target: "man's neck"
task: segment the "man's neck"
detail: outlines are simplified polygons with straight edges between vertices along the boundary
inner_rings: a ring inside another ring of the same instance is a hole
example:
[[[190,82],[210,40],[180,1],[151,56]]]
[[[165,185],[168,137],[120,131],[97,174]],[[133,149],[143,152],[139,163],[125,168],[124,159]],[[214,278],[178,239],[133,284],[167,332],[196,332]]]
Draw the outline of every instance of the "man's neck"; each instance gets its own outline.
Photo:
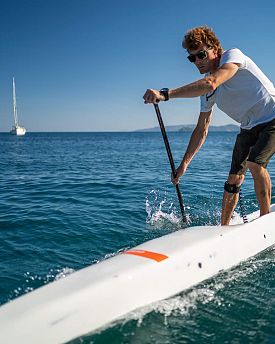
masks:
[[[213,63],[211,65],[210,70],[210,74],[214,73],[218,68],[220,64],[220,59],[222,58],[218,57],[216,59],[212,61]]]

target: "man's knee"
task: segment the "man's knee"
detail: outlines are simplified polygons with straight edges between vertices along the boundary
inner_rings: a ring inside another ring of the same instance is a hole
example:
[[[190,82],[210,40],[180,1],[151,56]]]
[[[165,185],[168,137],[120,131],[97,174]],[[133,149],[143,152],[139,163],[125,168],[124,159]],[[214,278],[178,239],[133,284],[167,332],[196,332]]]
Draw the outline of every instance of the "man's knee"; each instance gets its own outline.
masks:
[[[234,194],[238,194],[240,190],[240,187],[244,179],[244,175],[230,174],[229,174],[228,178],[224,185],[224,189],[227,193]]]
[[[243,183],[245,176],[244,174],[229,174],[228,179],[227,177],[227,182],[230,184],[237,184],[235,185],[239,186]]]

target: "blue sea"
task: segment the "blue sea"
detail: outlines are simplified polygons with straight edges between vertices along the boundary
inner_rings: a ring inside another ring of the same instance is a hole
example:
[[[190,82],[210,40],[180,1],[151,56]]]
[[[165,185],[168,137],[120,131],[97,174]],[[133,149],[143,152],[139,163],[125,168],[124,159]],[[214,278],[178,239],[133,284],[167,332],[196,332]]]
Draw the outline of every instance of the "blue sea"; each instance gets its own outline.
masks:
[[[160,133],[28,133],[23,137],[15,137],[8,134],[0,134],[0,184],[1,188],[0,213],[0,304],[4,303],[82,268],[86,267],[120,251],[179,229],[180,213],[175,188],[170,181],[170,168],[162,138]],[[207,343],[275,343],[275,251],[274,247],[241,264],[169,299],[160,302],[149,309],[141,309],[128,315],[121,321],[99,332],[76,339],[70,343],[118,344],[125,343],[152,344]],[[231,155],[236,133],[210,133],[205,144],[193,160],[180,185],[191,226],[200,225],[214,225],[219,223],[223,187],[230,165]],[[190,133],[169,133],[169,138],[176,165],[178,165],[187,146]],[[244,203],[247,213],[258,210],[251,177],[248,172],[243,187]],[[269,166],[271,178],[275,180],[275,157]]]

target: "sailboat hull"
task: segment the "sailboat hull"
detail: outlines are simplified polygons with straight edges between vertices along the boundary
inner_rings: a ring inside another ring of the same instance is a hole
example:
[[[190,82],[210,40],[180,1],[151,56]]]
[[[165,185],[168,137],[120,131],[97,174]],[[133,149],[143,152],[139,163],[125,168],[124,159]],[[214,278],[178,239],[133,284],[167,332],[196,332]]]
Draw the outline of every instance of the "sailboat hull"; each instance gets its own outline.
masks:
[[[19,126],[17,127],[13,127],[10,132],[12,135],[21,136],[25,135],[26,131],[27,130],[23,127]]]
[[[26,129],[23,127],[18,127],[16,128],[12,128],[10,132],[12,135],[21,136],[25,135],[26,133]]]

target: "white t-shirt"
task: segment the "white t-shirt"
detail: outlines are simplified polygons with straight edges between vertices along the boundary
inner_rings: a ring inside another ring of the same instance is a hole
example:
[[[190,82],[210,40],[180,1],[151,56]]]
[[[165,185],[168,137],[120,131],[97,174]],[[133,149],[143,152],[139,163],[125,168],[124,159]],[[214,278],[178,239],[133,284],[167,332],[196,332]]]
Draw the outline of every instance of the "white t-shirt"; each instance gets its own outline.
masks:
[[[211,110],[216,102],[218,108],[224,112],[229,116],[241,124],[241,128],[246,129],[250,129],[256,125],[270,121],[275,118],[275,89],[273,84],[253,61],[238,49],[234,48],[223,52],[220,62],[220,66],[226,63],[237,63],[241,65],[233,77],[218,87],[214,93],[201,96],[201,112],[207,112]]]

